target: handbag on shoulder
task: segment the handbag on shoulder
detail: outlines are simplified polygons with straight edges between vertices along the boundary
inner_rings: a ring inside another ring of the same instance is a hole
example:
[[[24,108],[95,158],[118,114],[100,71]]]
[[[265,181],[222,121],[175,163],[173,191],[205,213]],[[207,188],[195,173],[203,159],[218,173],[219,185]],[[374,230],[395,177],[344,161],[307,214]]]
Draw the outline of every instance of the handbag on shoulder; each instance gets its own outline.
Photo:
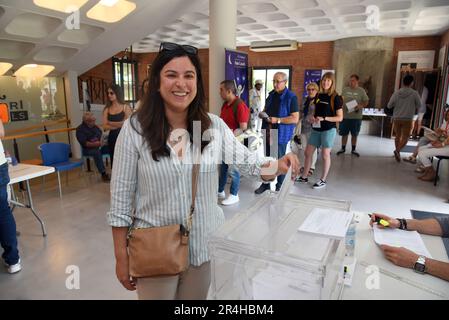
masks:
[[[176,275],[186,270],[189,262],[189,235],[191,228],[198,182],[199,164],[194,164],[192,171],[192,201],[189,214],[187,218],[186,225],[178,224],[158,227],[140,228],[133,228],[135,217],[133,217],[133,222],[129,230],[127,245],[129,261],[129,270],[130,276],[138,278],[146,277],[165,276]]]

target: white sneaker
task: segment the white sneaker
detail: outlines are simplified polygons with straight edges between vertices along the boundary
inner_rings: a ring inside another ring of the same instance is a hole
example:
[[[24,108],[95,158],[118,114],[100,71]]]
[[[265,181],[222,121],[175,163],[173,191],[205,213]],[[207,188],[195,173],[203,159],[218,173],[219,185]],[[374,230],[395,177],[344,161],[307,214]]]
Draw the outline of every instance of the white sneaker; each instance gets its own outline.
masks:
[[[235,204],[239,202],[239,197],[238,195],[234,195],[230,194],[227,199],[223,200],[221,204],[225,206],[231,205]]]
[[[20,258],[19,260],[16,264],[12,265],[9,265],[4,262],[7,268],[7,272],[11,274],[17,273],[18,272],[22,269],[21,264]]]
[[[325,181],[321,179],[313,185],[313,189],[320,189],[326,187],[326,181]]]
[[[223,192],[218,192],[218,198],[221,199],[225,199],[226,195],[225,196],[225,191],[221,191]]]

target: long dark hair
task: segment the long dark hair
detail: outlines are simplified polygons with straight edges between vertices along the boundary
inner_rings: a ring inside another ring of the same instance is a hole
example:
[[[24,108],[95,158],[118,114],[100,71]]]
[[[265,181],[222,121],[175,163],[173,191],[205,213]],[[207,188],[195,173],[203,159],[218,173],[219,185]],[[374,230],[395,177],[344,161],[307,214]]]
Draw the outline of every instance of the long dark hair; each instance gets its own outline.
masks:
[[[162,68],[174,58],[187,56],[194,66],[196,70],[197,78],[197,94],[191,103],[188,107],[187,120],[187,130],[190,136],[190,141],[193,142],[193,121],[200,121],[201,125],[201,136],[211,125],[211,120],[206,111],[206,103],[200,63],[198,56],[194,54],[187,53],[181,48],[173,50],[162,50],[155,59],[151,67],[151,73],[149,79],[149,89],[144,98],[142,106],[132,117],[136,117],[139,122],[142,129],[140,133],[131,120],[131,125],[137,132],[143,136],[147,144],[150,146],[153,159],[157,162],[161,156],[170,156],[170,151],[166,144],[170,133],[170,126],[165,114],[165,109],[164,102],[159,92],[160,84],[160,75]],[[209,142],[201,140],[201,151]]]
[[[124,104],[125,104],[123,97],[123,92],[122,87],[116,84],[111,84],[107,89],[106,91],[110,90],[109,89],[113,91],[115,95],[118,102],[119,103],[123,105]],[[107,93],[107,101],[105,106],[104,109],[111,107],[112,103],[109,98],[109,96]]]

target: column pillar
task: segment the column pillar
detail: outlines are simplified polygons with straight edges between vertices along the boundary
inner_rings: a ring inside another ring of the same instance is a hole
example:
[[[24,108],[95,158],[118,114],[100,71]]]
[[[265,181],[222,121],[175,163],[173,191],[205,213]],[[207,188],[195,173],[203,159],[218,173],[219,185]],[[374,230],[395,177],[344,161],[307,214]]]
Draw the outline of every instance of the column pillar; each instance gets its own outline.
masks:
[[[223,101],[222,100],[219,93],[219,86],[221,81],[225,80],[225,49],[236,49],[237,8],[237,0],[209,0],[209,82],[209,112],[219,115]]]

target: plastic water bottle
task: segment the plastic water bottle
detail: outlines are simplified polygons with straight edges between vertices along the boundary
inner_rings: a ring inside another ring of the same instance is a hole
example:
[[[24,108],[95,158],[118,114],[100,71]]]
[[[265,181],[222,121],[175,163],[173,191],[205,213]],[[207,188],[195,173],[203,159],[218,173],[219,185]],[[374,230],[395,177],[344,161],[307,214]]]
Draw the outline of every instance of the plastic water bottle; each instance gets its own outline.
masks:
[[[352,257],[354,256],[356,237],[356,229],[357,223],[354,221],[352,221],[348,228],[345,239],[346,256]]]

